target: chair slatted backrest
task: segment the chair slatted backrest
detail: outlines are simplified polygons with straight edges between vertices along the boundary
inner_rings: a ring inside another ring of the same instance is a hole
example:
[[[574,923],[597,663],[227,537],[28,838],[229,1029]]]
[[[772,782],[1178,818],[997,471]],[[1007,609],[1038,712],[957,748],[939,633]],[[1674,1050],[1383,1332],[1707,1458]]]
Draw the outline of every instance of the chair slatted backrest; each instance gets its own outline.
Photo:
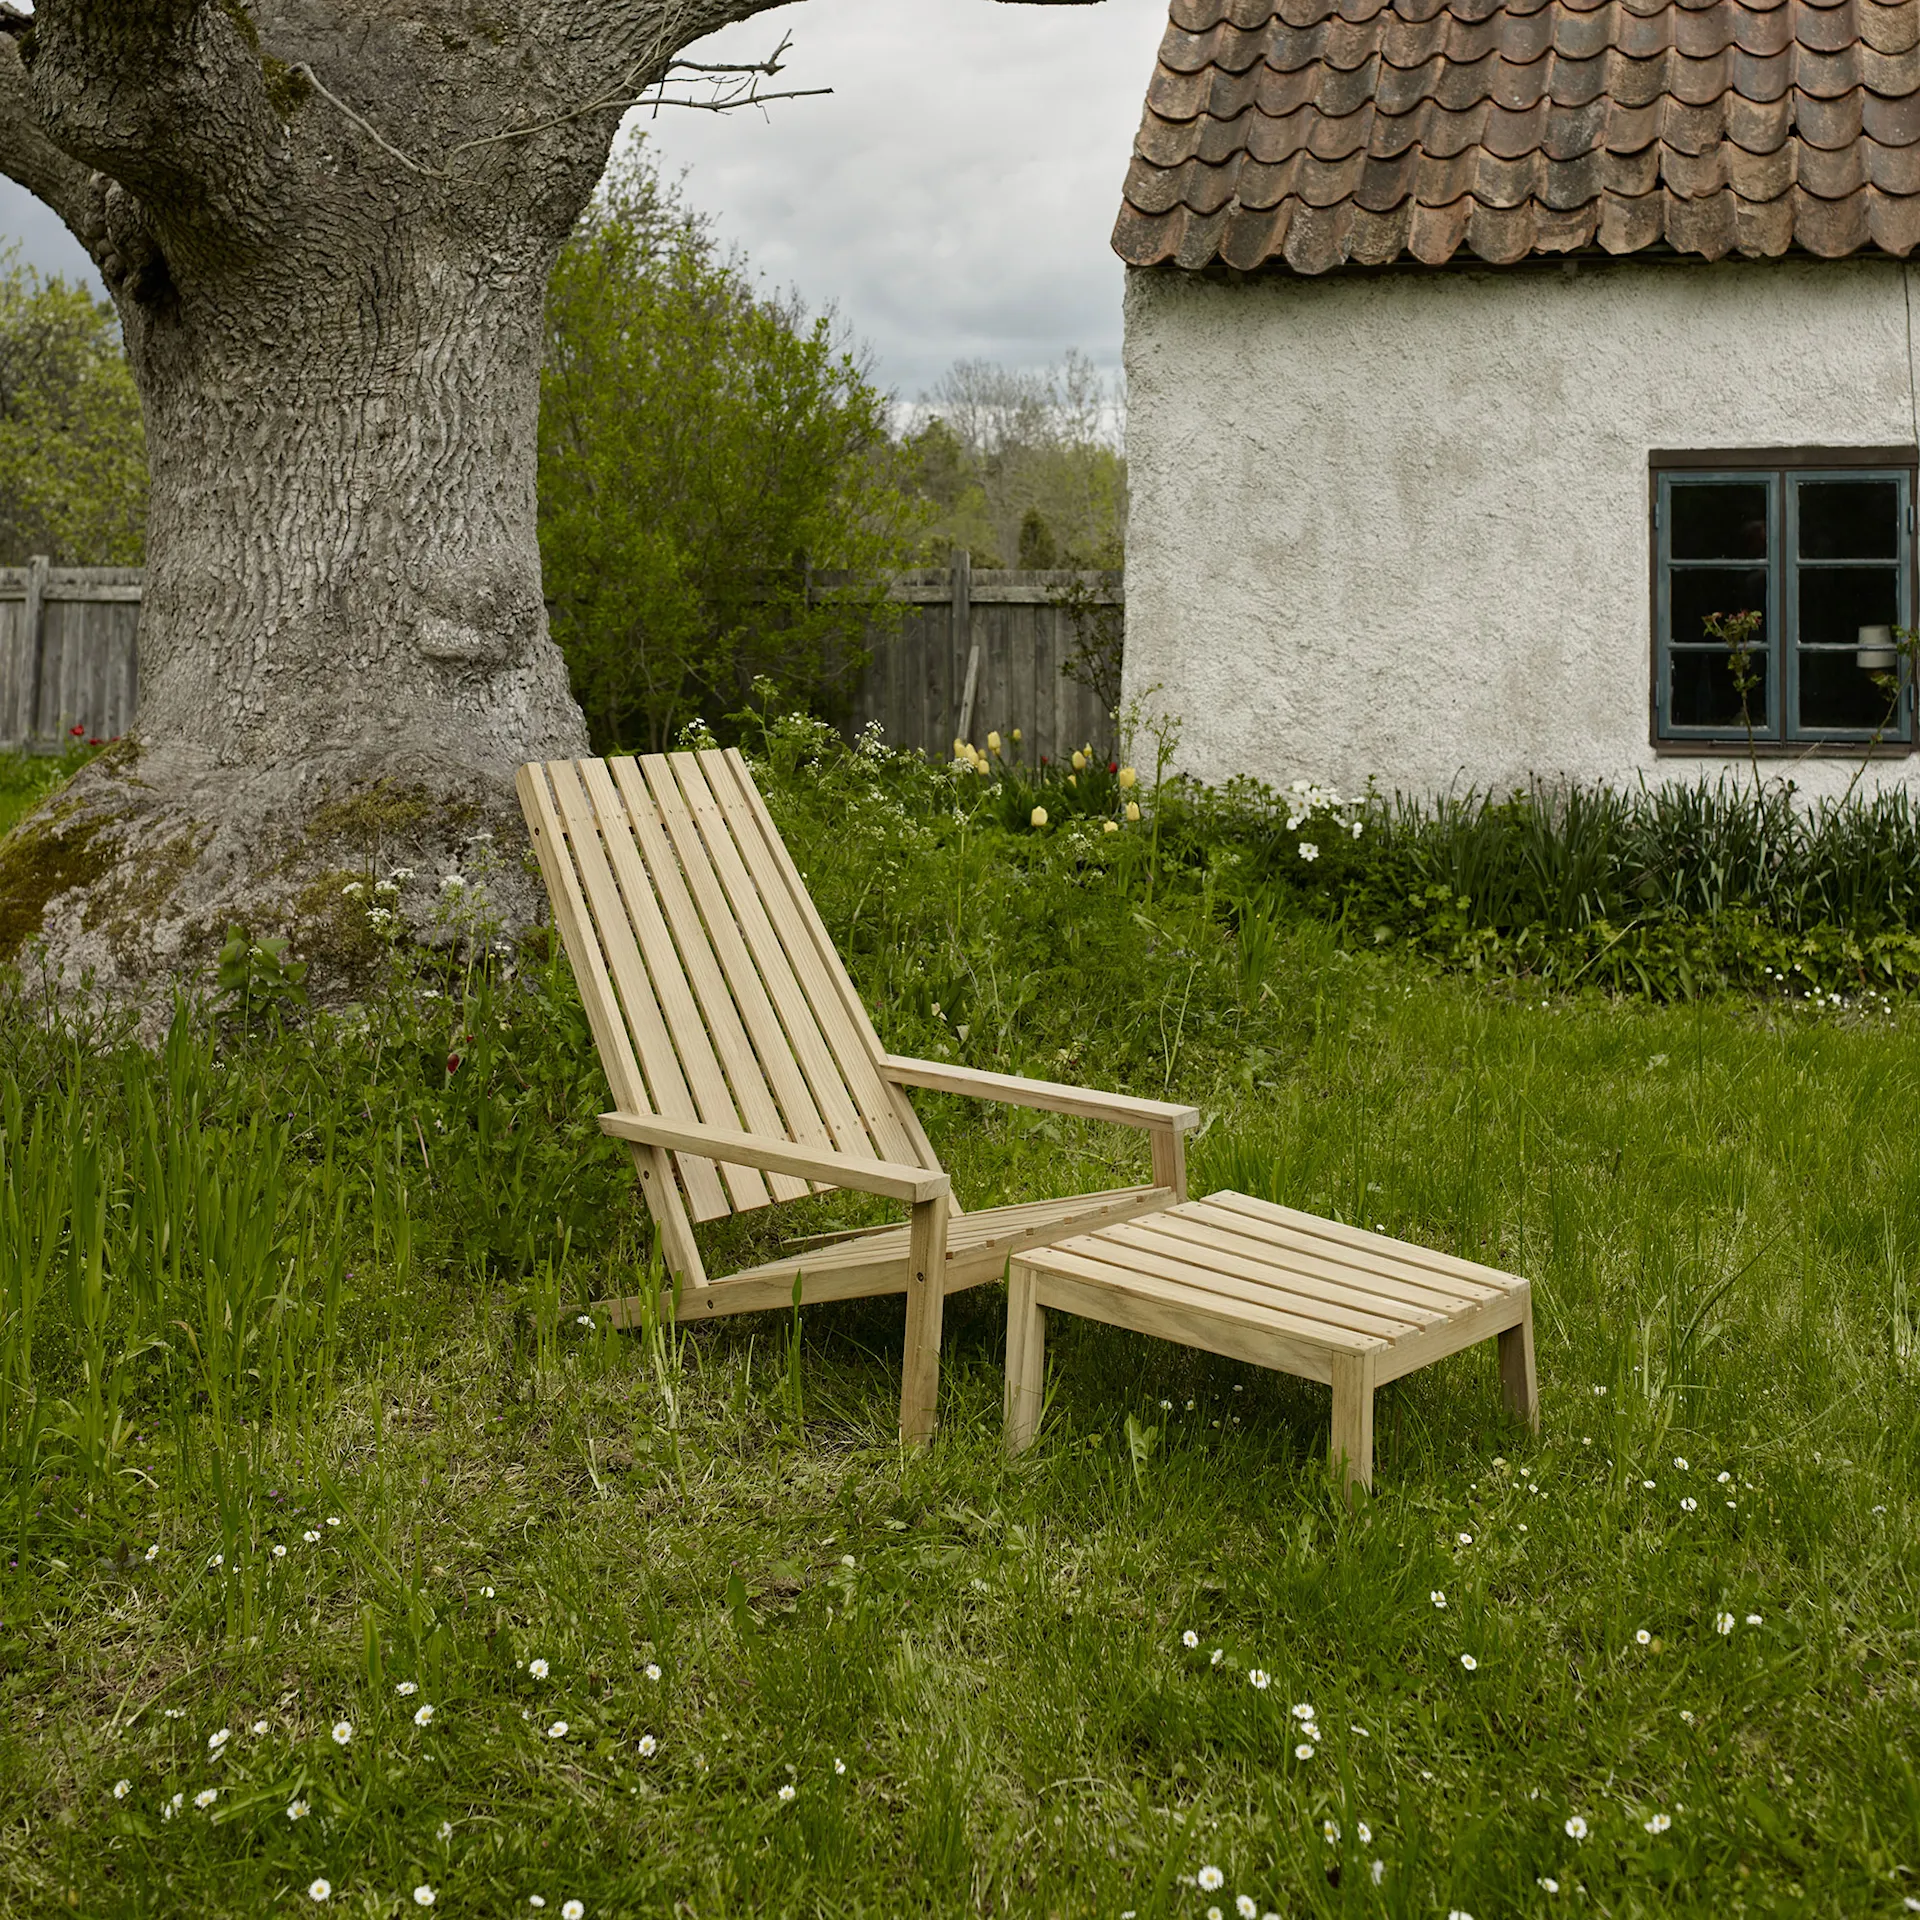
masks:
[[[617,1107],[878,1159],[931,1167],[937,1164],[909,1106],[881,1074],[879,1040],[740,755],[732,750],[534,764],[520,769],[520,794],[563,940]],[[691,1219],[700,1222],[809,1192],[801,1179],[679,1154],[672,1159]]]

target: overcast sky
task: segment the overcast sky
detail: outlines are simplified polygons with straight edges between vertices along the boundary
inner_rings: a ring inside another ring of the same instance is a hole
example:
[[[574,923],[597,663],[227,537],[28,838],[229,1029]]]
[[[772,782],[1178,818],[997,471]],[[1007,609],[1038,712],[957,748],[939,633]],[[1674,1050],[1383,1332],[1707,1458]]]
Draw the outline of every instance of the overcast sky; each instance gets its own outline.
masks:
[[[1119,363],[1121,269],[1107,244],[1167,0],[1103,0],[1097,7],[1000,4],[987,0],[806,0],[714,37],[699,51],[716,60],[760,57],[790,31],[794,42],[777,87],[833,87],[833,94],[737,113],[667,112],[646,122],[648,135],[671,170],[687,169],[687,193],[772,283],[796,288],[816,308],[831,302],[874,353],[880,382],[912,401],[958,357],[1040,367],[1076,347],[1107,368]],[[90,264],[55,217],[10,182],[0,181],[0,235],[43,271],[92,276]]]

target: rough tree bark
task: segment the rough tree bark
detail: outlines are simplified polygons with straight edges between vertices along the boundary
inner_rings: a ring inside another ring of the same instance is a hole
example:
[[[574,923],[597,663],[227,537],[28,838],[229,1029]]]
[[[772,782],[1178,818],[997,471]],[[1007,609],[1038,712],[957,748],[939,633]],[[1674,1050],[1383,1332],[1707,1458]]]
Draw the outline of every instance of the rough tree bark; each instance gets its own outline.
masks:
[[[444,873],[472,870],[476,847],[498,837],[491,906],[509,933],[536,912],[510,781],[519,761],[582,751],[586,735],[543,613],[534,501],[542,301],[553,261],[601,175],[624,109],[694,39],[780,0],[41,0],[31,16],[0,0],[0,168],[55,209],[92,254],[118,307],[146,416],[151,477],[138,728],[0,846],[0,964],[29,958],[64,990],[152,1004],[207,968],[229,925],[290,934],[323,993],[350,990],[373,949],[362,896],[344,888],[411,867],[398,899],[402,924],[430,933]]]

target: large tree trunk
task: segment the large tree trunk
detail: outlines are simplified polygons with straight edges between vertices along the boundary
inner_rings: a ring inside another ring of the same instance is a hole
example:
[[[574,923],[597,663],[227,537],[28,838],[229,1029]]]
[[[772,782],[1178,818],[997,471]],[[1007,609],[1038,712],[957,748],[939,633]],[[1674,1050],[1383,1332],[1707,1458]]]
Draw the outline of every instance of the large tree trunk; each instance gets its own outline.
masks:
[[[118,304],[146,415],[151,477],[137,731],[0,846],[0,955],[58,986],[157,1007],[181,980],[203,979],[231,925],[288,936],[323,997],[356,991],[394,931],[511,935],[537,912],[511,787],[518,762],[584,750],[586,734],[542,607],[534,496],[542,301],[551,264],[602,170],[623,106],[691,38],[770,0],[411,0],[42,0],[33,21],[0,15],[0,167],[52,202],[92,252]],[[487,906],[439,884],[449,872],[489,881]]]

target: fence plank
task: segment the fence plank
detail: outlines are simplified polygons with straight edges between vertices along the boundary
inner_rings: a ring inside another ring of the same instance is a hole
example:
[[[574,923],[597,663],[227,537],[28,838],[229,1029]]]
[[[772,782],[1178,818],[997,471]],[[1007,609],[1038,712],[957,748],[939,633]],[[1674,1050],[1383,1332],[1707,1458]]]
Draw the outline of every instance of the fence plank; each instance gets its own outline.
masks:
[[[1114,725],[1088,687],[1062,674],[1060,664],[1072,656],[1075,639],[1072,620],[1055,602],[1055,595],[1076,581],[1088,588],[1097,604],[1123,605],[1124,582],[1119,572],[1083,574],[1067,570],[974,570],[963,552],[956,552],[953,568],[916,570],[895,576],[888,597],[906,604],[897,636],[868,641],[873,656],[851,693],[848,736],[877,720],[888,744],[946,757],[959,730],[969,652],[977,644],[982,655],[969,736],[980,747],[990,731],[1023,733],[1022,757],[1030,764],[1066,756],[1089,741],[1102,756],[1114,749]]]
[[[43,557],[22,568],[0,569],[0,748],[49,752],[62,745],[74,725],[101,739],[124,733],[132,725],[137,697],[137,638],[142,575],[137,568],[50,568]]]

